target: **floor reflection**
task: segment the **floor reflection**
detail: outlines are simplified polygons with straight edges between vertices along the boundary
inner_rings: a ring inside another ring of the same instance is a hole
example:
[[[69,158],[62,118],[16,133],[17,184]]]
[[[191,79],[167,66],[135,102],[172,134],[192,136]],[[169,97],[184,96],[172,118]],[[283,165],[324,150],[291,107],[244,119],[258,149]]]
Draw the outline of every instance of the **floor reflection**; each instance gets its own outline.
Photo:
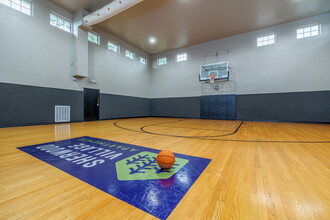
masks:
[[[55,134],[55,140],[62,140],[68,138],[72,137],[71,136],[70,130],[71,132],[70,124],[58,124],[60,125],[56,125],[54,126]]]

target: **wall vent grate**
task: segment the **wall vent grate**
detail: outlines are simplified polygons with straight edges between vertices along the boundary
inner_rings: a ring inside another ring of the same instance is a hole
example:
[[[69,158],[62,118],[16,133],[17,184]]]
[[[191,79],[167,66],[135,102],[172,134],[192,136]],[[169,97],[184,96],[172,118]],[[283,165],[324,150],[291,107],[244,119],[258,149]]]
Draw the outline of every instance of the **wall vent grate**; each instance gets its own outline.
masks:
[[[55,122],[70,122],[70,106],[57,106],[56,104],[55,109]]]

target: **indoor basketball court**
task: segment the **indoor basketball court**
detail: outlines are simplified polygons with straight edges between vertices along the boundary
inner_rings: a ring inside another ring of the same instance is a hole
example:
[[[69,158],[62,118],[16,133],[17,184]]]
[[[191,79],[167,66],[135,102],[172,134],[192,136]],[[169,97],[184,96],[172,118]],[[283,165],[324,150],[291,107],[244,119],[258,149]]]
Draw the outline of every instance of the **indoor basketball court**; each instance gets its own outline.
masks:
[[[58,0],[0,0],[0,178],[0,219],[268,219],[330,219],[330,65],[330,1],[315,0],[241,1],[208,0],[200,1],[174,0],[88,0],[80,1]]]

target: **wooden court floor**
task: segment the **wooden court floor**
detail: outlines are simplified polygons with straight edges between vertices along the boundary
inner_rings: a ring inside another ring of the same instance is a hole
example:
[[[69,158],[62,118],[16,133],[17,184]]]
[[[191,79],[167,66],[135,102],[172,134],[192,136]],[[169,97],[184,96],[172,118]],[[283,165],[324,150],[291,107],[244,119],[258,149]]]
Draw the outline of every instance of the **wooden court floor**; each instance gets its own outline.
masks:
[[[84,136],[90,136],[157,149],[169,149],[173,152],[212,159],[209,165],[174,210],[168,219],[299,219],[330,219],[330,124],[309,124],[227,121],[168,118],[133,118],[127,119],[77,123],[9,128],[0,128],[0,219],[157,219],[152,216],[83,182],[68,174],[17,149],[18,147]]]

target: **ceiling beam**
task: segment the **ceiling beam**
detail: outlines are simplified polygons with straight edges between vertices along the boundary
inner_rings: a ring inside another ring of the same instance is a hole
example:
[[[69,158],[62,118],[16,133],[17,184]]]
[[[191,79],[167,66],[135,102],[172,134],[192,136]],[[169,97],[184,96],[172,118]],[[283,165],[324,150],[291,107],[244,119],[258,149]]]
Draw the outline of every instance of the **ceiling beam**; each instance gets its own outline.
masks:
[[[110,18],[131,7],[139,3],[144,0],[115,0],[110,3],[86,16],[83,19],[83,21],[86,25],[91,26],[99,23]]]

